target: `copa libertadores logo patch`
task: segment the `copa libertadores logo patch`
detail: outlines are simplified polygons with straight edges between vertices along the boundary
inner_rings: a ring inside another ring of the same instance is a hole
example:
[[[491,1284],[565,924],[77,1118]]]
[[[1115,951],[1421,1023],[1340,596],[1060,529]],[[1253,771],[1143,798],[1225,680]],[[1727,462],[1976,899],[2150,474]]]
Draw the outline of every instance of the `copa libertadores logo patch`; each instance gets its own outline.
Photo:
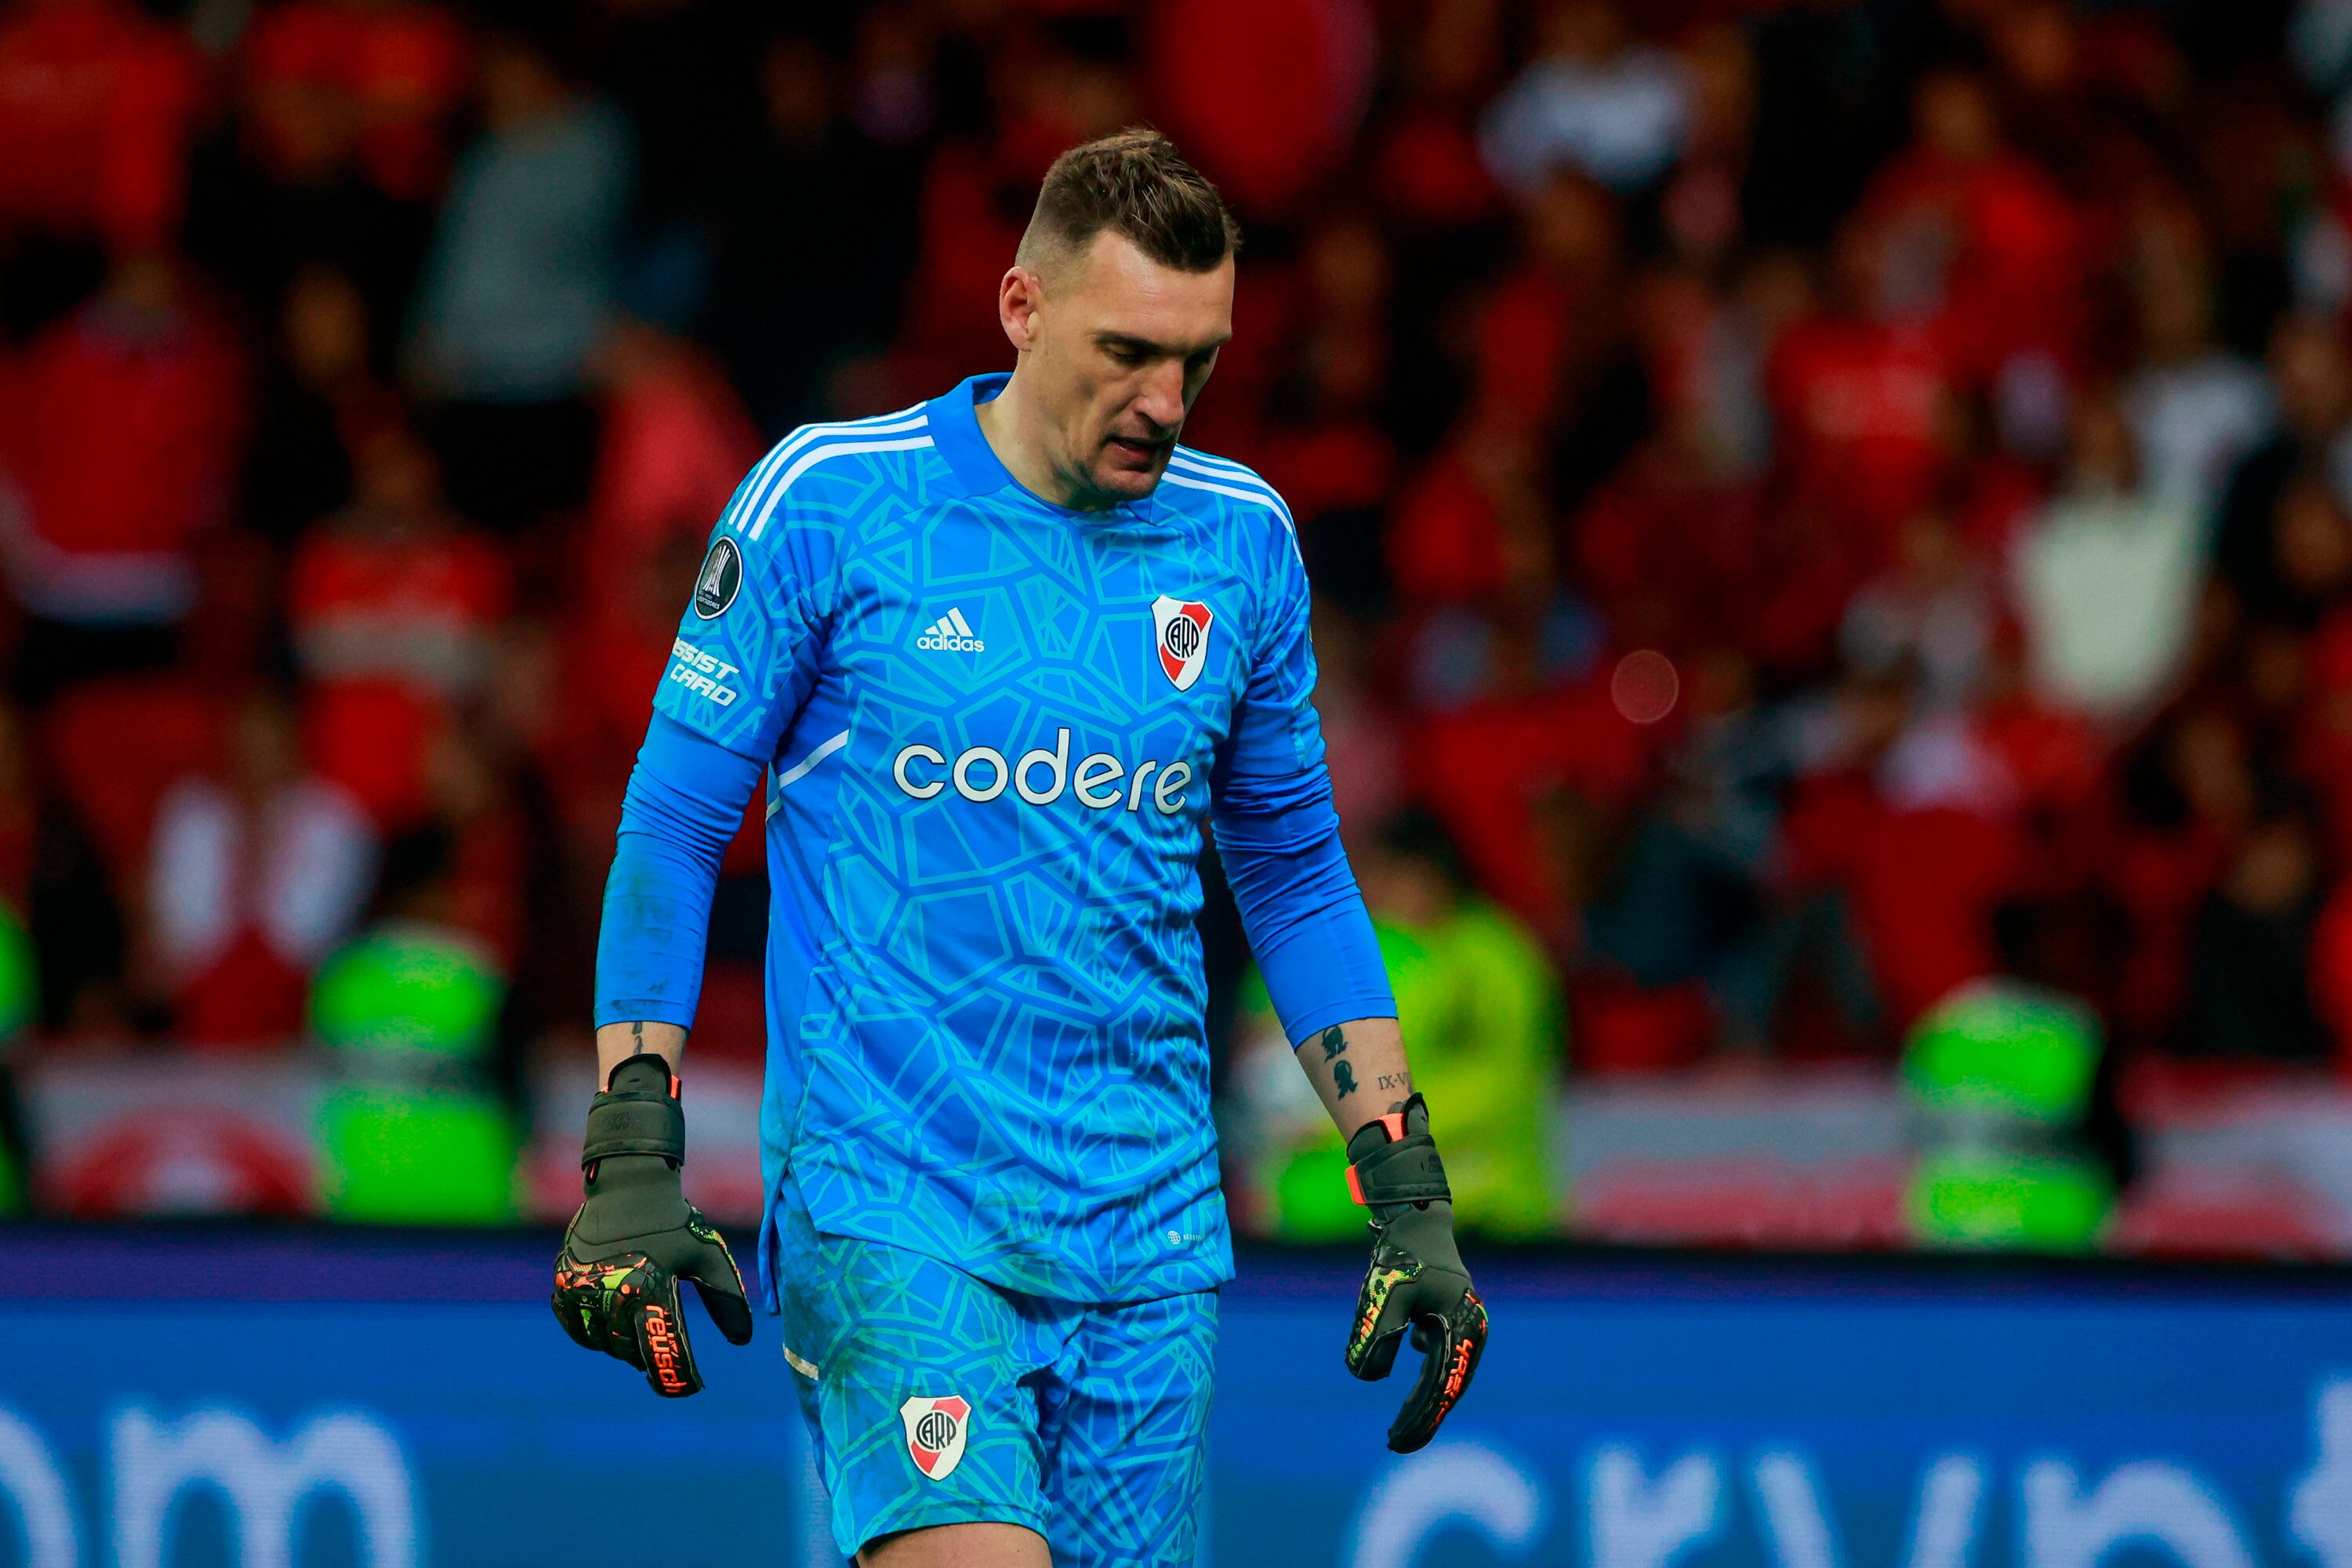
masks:
[[[739,550],[731,539],[721,536],[711,545],[698,573],[693,601],[695,612],[702,619],[714,619],[725,612],[736,598],[742,582],[742,560]]]
[[[1213,613],[1202,603],[1181,601],[1162,594],[1152,604],[1157,657],[1161,669],[1179,691],[1188,689],[1196,682],[1205,664]]]
[[[969,1426],[970,1407],[965,1399],[950,1396],[911,1396],[899,1408],[910,1459],[929,1480],[941,1480],[955,1469],[964,1454]]]

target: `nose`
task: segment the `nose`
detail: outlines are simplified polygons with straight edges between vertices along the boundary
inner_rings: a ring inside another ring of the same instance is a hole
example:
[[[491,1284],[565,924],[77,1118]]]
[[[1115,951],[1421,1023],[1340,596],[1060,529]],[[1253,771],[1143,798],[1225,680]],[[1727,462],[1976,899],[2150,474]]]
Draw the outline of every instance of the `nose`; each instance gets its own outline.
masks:
[[[1180,361],[1165,360],[1150,367],[1129,406],[1152,426],[1155,434],[1162,435],[1180,426],[1185,414],[1183,366]]]

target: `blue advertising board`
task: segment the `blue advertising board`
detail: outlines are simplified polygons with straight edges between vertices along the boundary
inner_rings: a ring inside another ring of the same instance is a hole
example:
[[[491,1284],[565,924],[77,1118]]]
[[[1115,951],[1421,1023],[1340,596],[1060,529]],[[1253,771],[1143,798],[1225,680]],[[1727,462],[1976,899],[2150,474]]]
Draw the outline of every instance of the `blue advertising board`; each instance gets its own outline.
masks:
[[[1214,1568],[1476,1568],[1517,1563],[1622,1568],[2137,1568],[2352,1567],[2352,1282],[2341,1274],[2232,1274],[1589,1256],[1499,1260],[1481,1268],[1496,1333],[1474,1392],[1431,1449],[1402,1458],[1381,1447],[1402,1385],[1358,1385],[1339,1365],[1353,1271],[1347,1258],[1251,1257],[1223,1304],[1209,1537]],[[544,1298],[551,1237],[446,1237],[320,1231],[33,1229],[0,1230],[12,1292],[0,1315],[0,1565],[58,1568],[538,1565],[612,1559],[616,1536],[665,1543],[643,1562],[829,1564],[820,1507],[772,1325],[740,1352],[706,1331],[698,1343],[710,1389],[691,1402],[656,1402],[628,1370],[581,1352],[550,1321]]]

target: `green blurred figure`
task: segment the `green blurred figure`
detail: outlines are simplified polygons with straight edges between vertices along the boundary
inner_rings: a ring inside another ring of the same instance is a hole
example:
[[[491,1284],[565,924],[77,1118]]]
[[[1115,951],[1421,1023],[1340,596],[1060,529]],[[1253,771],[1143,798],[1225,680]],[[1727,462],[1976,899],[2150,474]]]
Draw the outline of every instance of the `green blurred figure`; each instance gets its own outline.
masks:
[[[316,976],[311,999],[311,1030],[330,1057],[331,1086],[320,1104],[318,1127],[322,1206],[338,1218],[390,1223],[497,1225],[515,1218],[519,1138],[493,1069],[509,983],[494,952],[475,935],[435,917],[438,879],[428,879],[393,903],[389,916],[331,956]]]
[[[1558,1234],[1563,1196],[1552,1171],[1561,1062],[1561,1008],[1559,984],[1545,952],[1524,923],[1471,890],[1452,842],[1433,818],[1408,811],[1354,858],[1412,1057],[1414,1088],[1444,1109],[1446,1160],[1457,1226],[1491,1237],[1536,1237]],[[1348,1196],[1343,1145],[1295,1067],[1255,972],[1244,984],[1241,1026],[1244,1058],[1235,1067],[1240,1125],[1234,1142],[1246,1153],[1261,1229],[1291,1240],[1355,1239],[1364,1215]]]
[[[2089,1007],[2061,993],[2011,980],[1983,980],[1957,989],[1920,1016],[1906,1042],[1904,1084],[1920,1121],[1922,1152],[1907,1194],[1907,1216],[1914,1237],[1930,1246],[2078,1252],[2095,1247],[2115,1201],[2111,1173],[2084,1138],[2104,1041],[2098,1019]]]

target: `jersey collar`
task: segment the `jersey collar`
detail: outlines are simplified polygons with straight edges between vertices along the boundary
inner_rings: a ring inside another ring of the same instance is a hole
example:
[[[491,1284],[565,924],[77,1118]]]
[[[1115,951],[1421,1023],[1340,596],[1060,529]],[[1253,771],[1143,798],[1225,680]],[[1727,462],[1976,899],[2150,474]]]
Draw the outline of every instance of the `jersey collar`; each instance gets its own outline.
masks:
[[[936,449],[948,463],[959,484],[971,495],[982,495],[1016,484],[1013,475],[997,458],[978,426],[976,407],[1000,395],[1011,378],[1007,372],[970,377],[928,405],[929,426]]]

